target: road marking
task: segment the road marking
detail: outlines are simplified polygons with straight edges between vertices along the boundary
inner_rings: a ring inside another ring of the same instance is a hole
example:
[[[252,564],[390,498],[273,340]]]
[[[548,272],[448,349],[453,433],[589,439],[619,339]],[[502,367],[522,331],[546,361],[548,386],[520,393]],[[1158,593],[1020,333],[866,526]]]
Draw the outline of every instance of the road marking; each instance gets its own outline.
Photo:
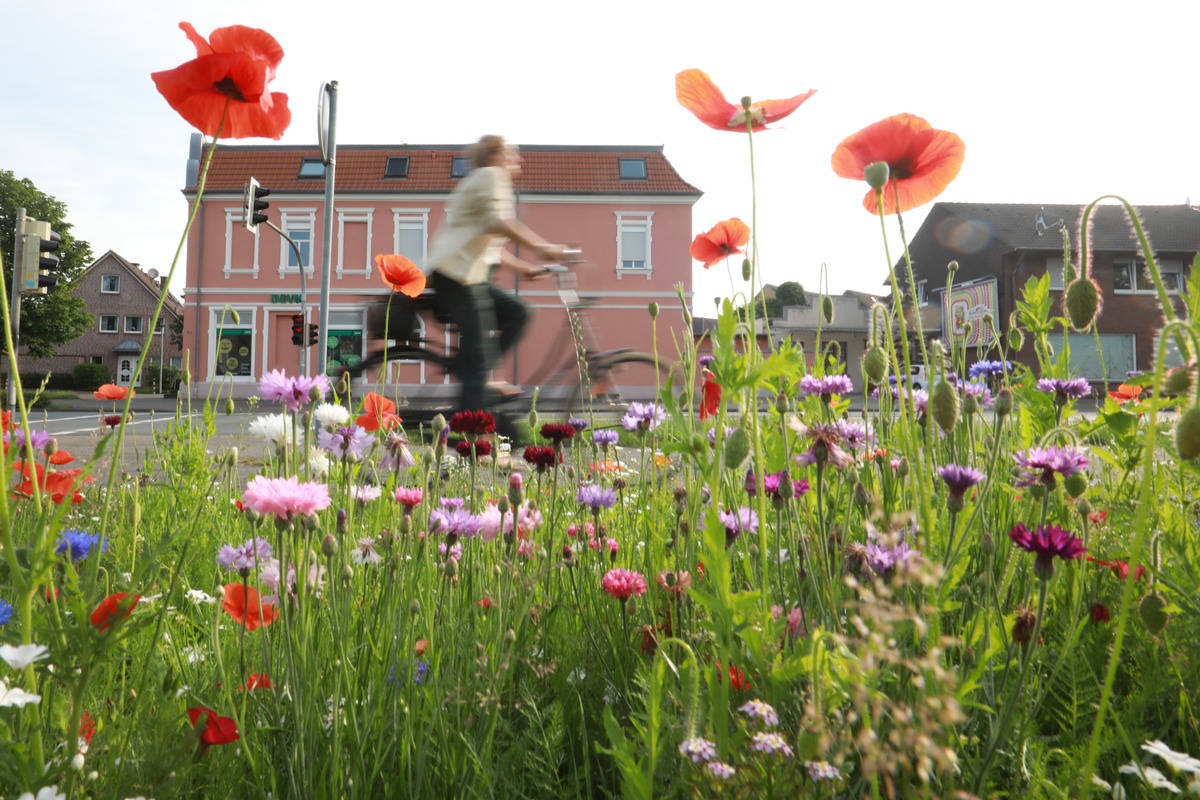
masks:
[[[128,426],[133,426],[146,423],[167,423],[175,421],[174,417],[169,418],[142,419],[124,423]],[[97,426],[93,425],[86,428],[64,431],[58,431],[53,433],[54,436],[61,436],[93,432],[97,430]],[[185,420],[200,416],[199,412],[194,412],[181,418]]]

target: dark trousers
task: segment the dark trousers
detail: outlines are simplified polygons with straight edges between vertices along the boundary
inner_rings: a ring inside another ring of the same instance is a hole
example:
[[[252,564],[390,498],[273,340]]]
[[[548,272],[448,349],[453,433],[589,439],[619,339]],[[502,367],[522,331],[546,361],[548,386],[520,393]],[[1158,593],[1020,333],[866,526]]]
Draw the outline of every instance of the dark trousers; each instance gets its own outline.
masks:
[[[434,271],[430,283],[435,292],[436,302],[448,320],[458,328],[459,342],[457,355],[450,370],[462,381],[461,410],[481,410],[487,408],[485,401],[485,386],[487,373],[520,338],[529,319],[529,311],[525,304],[515,296],[488,283],[465,285]],[[498,331],[498,335],[492,336],[492,331]]]

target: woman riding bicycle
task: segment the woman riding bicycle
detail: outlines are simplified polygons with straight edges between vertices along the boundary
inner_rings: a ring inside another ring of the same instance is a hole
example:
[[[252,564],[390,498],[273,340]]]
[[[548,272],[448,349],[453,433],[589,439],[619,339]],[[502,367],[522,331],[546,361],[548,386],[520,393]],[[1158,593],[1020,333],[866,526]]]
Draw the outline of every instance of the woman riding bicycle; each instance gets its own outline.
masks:
[[[507,240],[518,242],[546,261],[560,260],[568,249],[564,245],[551,244],[516,218],[512,177],[520,172],[520,152],[500,136],[486,135],[469,149],[473,170],[452,192],[447,207],[448,223],[434,234],[430,257],[424,269],[435,292],[435,303],[459,332],[459,348],[450,370],[462,383],[461,410],[486,409],[485,388],[505,397],[521,391],[507,383],[485,383],[488,372],[521,337],[529,317],[528,307],[518,297],[491,284],[490,274],[493,266],[506,267],[531,280],[545,275],[545,268],[524,261],[503,247]],[[489,335],[494,330],[499,332],[495,339]]]

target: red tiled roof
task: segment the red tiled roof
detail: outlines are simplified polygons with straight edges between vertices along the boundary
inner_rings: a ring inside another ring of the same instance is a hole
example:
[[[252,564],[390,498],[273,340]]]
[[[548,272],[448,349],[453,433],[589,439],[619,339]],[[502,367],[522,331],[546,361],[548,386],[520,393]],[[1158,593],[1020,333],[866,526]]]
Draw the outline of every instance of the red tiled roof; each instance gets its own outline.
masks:
[[[700,190],[683,180],[665,157],[661,146],[638,147],[610,146],[533,146],[521,146],[522,172],[513,183],[519,192],[543,194],[627,194],[701,196]],[[337,151],[336,189],[339,194],[364,193],[438,193],[451,191],[459,180],[450,176],[453,157],[465,155],[465,147],[457,145],[430,146],[340,146]],[[215,155],[207,177],[207,191],[240,192],[251,175],[263,186],[277,192],[324,194],[324,179],[298,178],[302,160],[320,157],[317,146],[220,146]],[[623,158],[645,158],[647,178],[642,180],[620,180],[619,160]],[[408,178],[384,178],[384,172],[389,156],[409,157]],[[187,194],[195,191],[195,185],[184,187]]]

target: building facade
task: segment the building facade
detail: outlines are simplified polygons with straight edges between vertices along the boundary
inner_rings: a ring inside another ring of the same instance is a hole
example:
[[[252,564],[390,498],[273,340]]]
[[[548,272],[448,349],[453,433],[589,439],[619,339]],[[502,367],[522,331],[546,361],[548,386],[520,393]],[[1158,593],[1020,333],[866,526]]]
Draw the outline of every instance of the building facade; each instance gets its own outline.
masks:
[[[80,338],[61,347],[55,357],[39,359],[22,356],[20,366],[23,373],[41,373],[70,374],[77,364],[87,362],[104,365],[109,371],[111,382],[124,386],[140,386],[160,364],[177,367],[181,364],[181,347],[173,341],[172,331],[177,330],[184,314],[181,302],[168,292],[156,328],[150,331],[150,322],[162,288],[159,275],[145,273],[139,266],[110,250],[101,256],[80,275],[71,293],[84,300],[88,310],[93,316],[93,325]],[[142,375],[136,372],[137,360],[148,336],[152,340]]]
[[[315,349],[292,344],[292,316],[305,307],[305,324],[318,322],[324,214],[325,169],[316,146],[219,146],[213,157],[200,207],[188,240],[184,341],[193,378],[202,392],[213,380],[231,388],[235,397],[255,394],[259,377],[270,369],[312,373],[318,365]],[[576,270],[578,295],[593,302],[589,316],[599,347],[649,351],[654,346],[648,303],[659,303],[658,351],[672,361],[676,348],[671,334],[683,328],[683,313],[676,286],[690,302],[692,266],[689,255],[693,206],[702,194],[678,175],[659,147],[614,147],[522,146],[523,171],[515,181],[518,218],[551,241],[578,244],[589,265]],[[367,319],[390,296],[374,265],[374,255],[400,253],[421,265],[428,256],[431,238],[445,221],[448,195],[470,169],[464,146],[346,146],[338,147],[329,275],[328,371],[334,375],[385,344]],[[494,378],[529,387],[575,358],[575,346],[555,280],[522,281],[503,271],[498,284],[518,294],[534,312],[526,336],[494,373]],[[452,379],[428,362],[391,360],[386,369],[390,390],[400,399],[457,395]],[[264,224],[253,234],[242,226],[243,187],[251,177],[270,190],[268,218],[297,241],[300,255]],[[416,334],[424,346],[444,355],[454,352],[453,334],[424,319]],[[196,203],[196,165],[201,154],[195,138],[185,195],[190,205]],[[629,377],[650,386],[655,378],[648,373]],[[366,373],[358,382],[374,383],[380,376]]]
[[[872,329],[871,310],[875,305],[884,302],[886,298],[847,289],[843,294],[829,296],[833,309],[832,321],[825,320],[822,309],[824,295],[810,295],[808,305],[783,307],[782,316],[771,321],[771,334],[775,341],[790,339],[802,347],[808,364],[812,368],[818,349],[830,360],[842,362],[856,389],[862,388],[861,360],[866,350]],[[889,320],[888,311],[878,312],[878,325],[887,325]],[[818,348],[818,330],[820,337],[820,347]]]

